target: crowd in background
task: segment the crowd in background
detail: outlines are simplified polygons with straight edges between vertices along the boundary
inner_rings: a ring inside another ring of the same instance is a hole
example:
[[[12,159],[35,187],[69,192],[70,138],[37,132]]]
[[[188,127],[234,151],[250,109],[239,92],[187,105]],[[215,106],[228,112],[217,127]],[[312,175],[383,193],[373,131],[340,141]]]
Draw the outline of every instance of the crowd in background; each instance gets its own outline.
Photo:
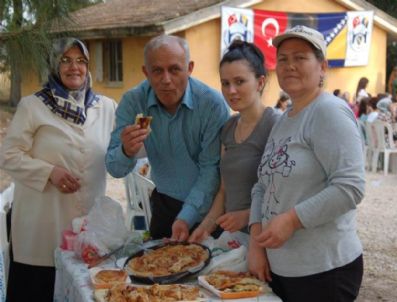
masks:
[[[354,113],[360,124],[362,126],[364,139],[366,139],[364,123],[372,123],[378,120],[385,122],[393,126],[397,121],[397,66],[395,66],[390,74],[387,87],[387,92],[381,92],[373,95],[366,90],[369,82],[368,78],[364,77],[359,79],[355,93],[351,99],[348,92],[343,92],[339,89],[335,89],[333,92],[334,95],[343,99],[347,102]],[[392,127],[394,130],[392,139],[397,140],[397,132],[396,127]]]

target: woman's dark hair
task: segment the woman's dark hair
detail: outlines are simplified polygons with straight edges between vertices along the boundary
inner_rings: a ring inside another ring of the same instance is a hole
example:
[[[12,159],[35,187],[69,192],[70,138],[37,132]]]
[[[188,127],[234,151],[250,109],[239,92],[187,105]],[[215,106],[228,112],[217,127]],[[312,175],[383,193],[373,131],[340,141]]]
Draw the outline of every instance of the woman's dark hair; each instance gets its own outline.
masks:
[[[229,46],[226,52],[221,59],[219,67],[220,67],[225,63],[229,63],[240,60],[246,60],[257,78],[267,75],[267,71],[265,67],[265,59],[263,54],[259,48],[252,43],[247,42],[239,40],[234,40]]]
[[[333,95],[338,96],[340,96],[341,92],[341,90],[340,89],[336,89],[333,91]]]
[[[360,78],[356,89],[356,93],[355,96],[357,97],[358,94],[361,89],[365,89],[368,84],[369,80],[367,79],[369,78],[363,77],[361,78]]]
[[[379,100],[377,97],[370,97],[368,103],[370,107],[371,105],[372,109],[376,110],[377,108],[377,104]]]
[[[358,117],[359,117],[364,114],[367,114],[367,106],[369,106],[369,102],[371,98],[369,97],[366,97],[362,98],[359,104]]]
[[[287,94],[283,93],[284,94],[281,94],[275,106],[275,108],[281,108],[281,104],[284,102],[288,101],[290,98]]]

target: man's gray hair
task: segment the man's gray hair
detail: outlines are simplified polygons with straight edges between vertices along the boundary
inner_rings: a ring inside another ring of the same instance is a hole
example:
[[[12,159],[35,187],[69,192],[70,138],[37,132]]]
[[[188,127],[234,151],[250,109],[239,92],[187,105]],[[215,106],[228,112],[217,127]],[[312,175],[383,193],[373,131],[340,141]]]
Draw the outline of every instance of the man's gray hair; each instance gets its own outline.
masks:
[[[186,40],[180,37],[172,35],[168,35],[164,34],[163,35],[157,36],[153,38],[145,45],[144,50],[144,63],[147,68],[148,66],[148,60],[147,62],[148,55],[151,51],[159,48],[166,45],[170,45],[176,42],[177,43],[184,49],[186,61],[186,65],[187,67],[190,61],[190,53],[188,44]]]

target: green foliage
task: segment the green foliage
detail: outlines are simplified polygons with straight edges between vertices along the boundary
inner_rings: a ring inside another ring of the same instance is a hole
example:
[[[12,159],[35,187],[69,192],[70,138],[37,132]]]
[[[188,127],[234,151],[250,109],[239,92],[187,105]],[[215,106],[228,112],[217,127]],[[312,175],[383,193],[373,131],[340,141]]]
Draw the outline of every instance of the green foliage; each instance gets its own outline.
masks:
[[[0,72],[10,71],[11,79],[11,103],[15,105],[18,101],[20,96],[20,75],[26,70],[33,70],[41,74],[48,68],[47,60],[51,45],[51,40],[57,36],[51,33],[51,29],[56,20],[60,25],[63,21],[68,20],[70,12],[97,3],[102,2],[102,0],[0,0]]]
[[[397,0],[366,0],[378,8],[384,11],[394,18],[397,18]],[[394,66],[397,66],[397,37],[394,37],[394,41],[393,42],[389,42],[387,48],[387,69],[386,71],[387,77],[389,77]],[[386,79],[388,82],[388,78]]]
[[[368,0],[366,1],[372,4],[378,8],[386,12],[390,15],[396,18],[397,18],[397,1],[395,0]]]
[[[46,57],[50,49],[51,41],[55,36],[50,33],[50,29],[55,19],[60,21],[68,19],[70,12],[101,1],[83,0],[13,0],[1,0],[0,9],[0,20],[1,28],[0,33],[4,39],[0,39],[0,66],[4,69],[10,68],[15,63],[21,70],[32,69],[39,71],[46,67]]]

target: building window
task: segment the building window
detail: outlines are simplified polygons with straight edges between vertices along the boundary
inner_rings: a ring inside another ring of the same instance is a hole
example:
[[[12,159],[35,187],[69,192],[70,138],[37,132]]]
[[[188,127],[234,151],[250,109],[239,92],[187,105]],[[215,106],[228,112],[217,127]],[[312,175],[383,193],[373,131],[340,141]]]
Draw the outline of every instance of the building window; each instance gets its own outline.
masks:
[[[122,57],[122,44],[121,40],[110,40],[104,42],[103,54],[104,64],[104,73],[105,79],[109,82],[123,82]]]

